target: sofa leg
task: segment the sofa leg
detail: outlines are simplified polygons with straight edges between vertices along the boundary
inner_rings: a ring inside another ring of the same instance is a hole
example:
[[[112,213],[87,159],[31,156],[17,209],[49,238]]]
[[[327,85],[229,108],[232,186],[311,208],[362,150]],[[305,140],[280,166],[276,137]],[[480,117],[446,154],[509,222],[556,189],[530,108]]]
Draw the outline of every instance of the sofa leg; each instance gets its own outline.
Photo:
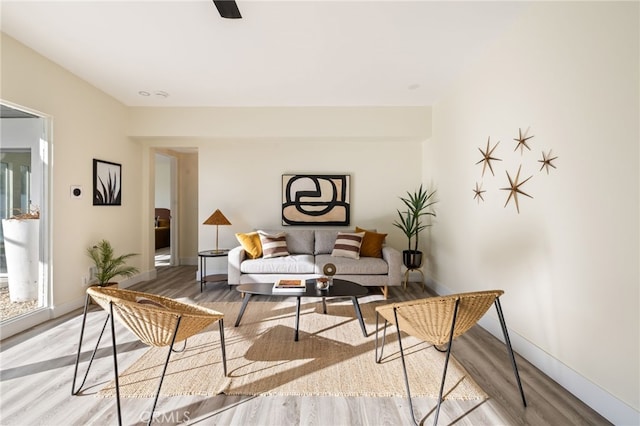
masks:
[[[388,299],[388,292],[389,294],[388,286],[384,285],[386,286],[381,287],[381,290],[383,294],[385,300]]]

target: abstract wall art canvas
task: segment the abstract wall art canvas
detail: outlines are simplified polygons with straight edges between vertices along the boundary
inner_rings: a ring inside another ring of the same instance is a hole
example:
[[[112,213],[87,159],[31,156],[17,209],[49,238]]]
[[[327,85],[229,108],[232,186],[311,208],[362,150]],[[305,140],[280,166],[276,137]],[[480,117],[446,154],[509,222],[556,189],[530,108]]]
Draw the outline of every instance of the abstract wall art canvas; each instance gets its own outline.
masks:
[[[333,226],[349,225],[350,215],[350,175],[289,174],[283,174],[282,179],[282,225],[311,225],[316,226],[320,225]]]

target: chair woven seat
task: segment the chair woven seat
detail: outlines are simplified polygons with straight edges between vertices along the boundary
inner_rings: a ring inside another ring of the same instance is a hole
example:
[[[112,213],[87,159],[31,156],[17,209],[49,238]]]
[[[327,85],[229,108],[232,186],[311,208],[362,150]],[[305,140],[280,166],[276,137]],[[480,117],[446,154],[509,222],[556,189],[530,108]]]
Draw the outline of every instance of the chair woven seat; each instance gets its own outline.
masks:
[[[377,307],[376,311],[390,323],[395,325],[395,319],[394,310],[396,310],[400,329],[408,334],[435,345],[442,345],[448,343],[451,325],[456,309],[456,303],[459,299],[458,311],[453,338],[457,338],[466,332],[482,318],[497,298],[503,294],[503,290],[493,290],[467,293],[447,295],[385,305]]]
[[[95,302],[108,312],[109,304],[113,303],[115,316],[119,320],[144,343],[151,346],[161,347],[170,345],[178,318],[182,318],[175,339],[175,343],[180,342],[198,333],[211,324],[223,318],[223,314],[214,310],[181,302],[165,297],[141,292],[103,287],[90,287],[87,292]],[[148,303],[142,303],[137,300],[151,300],[163,307]]]

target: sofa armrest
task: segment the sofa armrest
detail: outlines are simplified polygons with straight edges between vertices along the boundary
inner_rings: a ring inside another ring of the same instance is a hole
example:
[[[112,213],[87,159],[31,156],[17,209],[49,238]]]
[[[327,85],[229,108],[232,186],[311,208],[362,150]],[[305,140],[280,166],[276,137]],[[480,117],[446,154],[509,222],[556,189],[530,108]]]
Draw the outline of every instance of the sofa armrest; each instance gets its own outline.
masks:
[[[388,286],[400,286],[401,284],[402,274],[401,270],[402,264],[402,256],[399,250],[389,246],[383,246],[382,251],[382,255],[383,259],[387,262],[388,266],[388,280],[389,278]]]
[[[240,267],[241,263],[246,259],[246,253],[242,246],[237,246],[229,251],[228,256],[228,281],[227,279],[229,285],[236,285],[240,284],[240,275],[241,277]]]

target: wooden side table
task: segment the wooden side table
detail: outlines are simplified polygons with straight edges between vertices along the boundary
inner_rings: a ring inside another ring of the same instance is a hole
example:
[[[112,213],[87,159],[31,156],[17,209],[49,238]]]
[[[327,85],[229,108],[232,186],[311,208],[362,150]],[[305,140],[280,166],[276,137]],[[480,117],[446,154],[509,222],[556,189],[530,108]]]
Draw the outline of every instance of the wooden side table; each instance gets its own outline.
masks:
[[[215,283],[224,282],[228,280],[228,274],[217,274],[207,275],[206,270],[206,259],[209,258],[224,257],[228,256],[230,249],[220,249],[218,250],[207,250],[198,252],[199,259],[200,265],[200,288],[201,292],[202,292],[207,283],[210,282]]]

